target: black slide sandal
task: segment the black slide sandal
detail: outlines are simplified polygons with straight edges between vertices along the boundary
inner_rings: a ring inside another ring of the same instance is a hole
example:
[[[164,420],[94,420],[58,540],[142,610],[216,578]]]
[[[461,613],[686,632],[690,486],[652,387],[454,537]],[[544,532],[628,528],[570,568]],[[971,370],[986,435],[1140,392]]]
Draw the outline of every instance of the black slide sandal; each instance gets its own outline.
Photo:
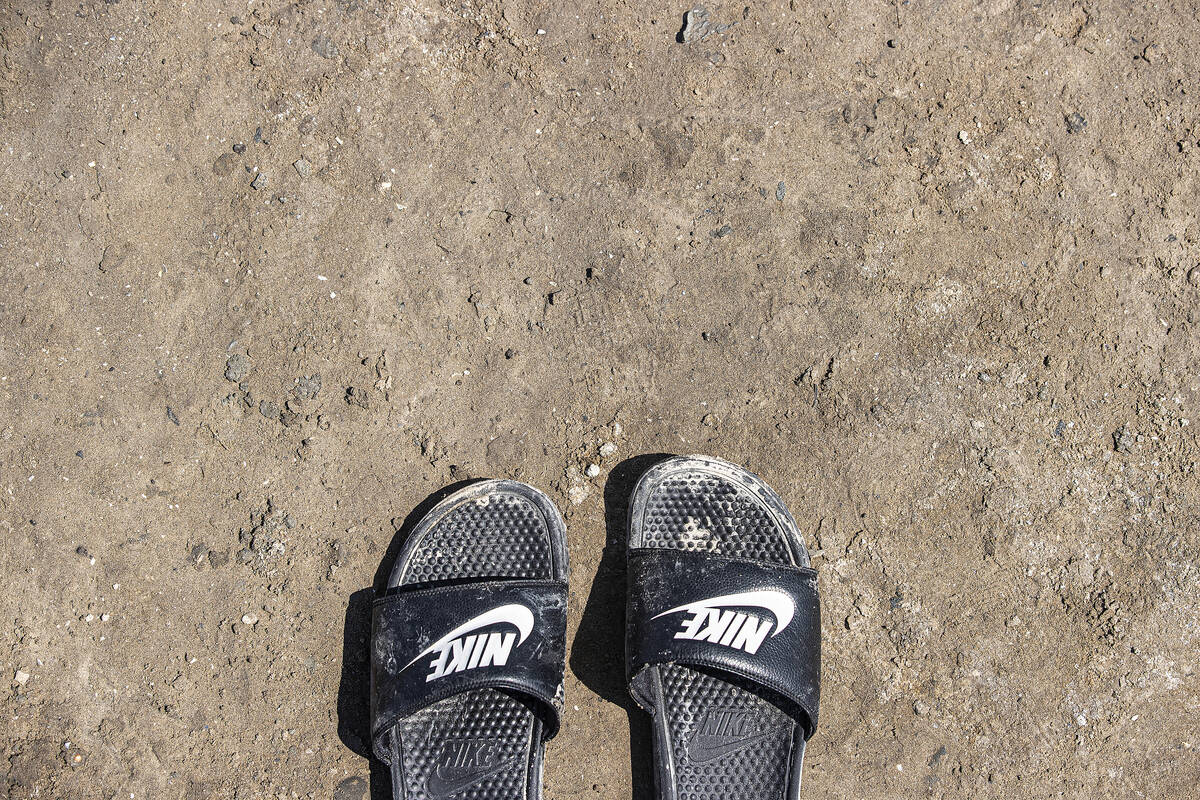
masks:
[[[632,698],[652,715],[656,788],[659,800],[793,800],[799,796],[805,743],[816,729],[819,703],[820,627],[816,577],[797,527],[779,496],[760,479],[738,466],[701,456],[671,458],[649,469],[636,484],[630,503],[628,550],[627,671]]]
[[[564,522],[549,498],[531,487],[514,481],[492,480],[471,484],[437,504],[414,528],[389,576],[387,592],[375,602],[371,646],[372,745],[377,756],[390,765],[394,799],[399,800],[539,800],[544,743],[557,732],[565,661],[567,559]]]

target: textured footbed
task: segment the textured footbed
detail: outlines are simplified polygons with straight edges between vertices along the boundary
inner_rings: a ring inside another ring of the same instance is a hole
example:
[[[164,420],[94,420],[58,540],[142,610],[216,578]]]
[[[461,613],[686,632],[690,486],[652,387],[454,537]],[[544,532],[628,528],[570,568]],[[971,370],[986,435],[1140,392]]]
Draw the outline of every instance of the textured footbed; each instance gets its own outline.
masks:
[[[637,680],[652,709],[658,795],[664,800],[770,800],[794,797],[798,789],[799,765],[804,739],[795,721],[760,690],[732,676],[709,673],[682,665],[649,666]],[[632,521],[629,546],[703,551],[789,566],[808,566],[808,556],[794,523],[778,496],[756,477],[735,466],[715,460],[696,457],[673,459],[651,470],[636,489],[633,507],[644,511]]]
[[[541,720],[524,702],[501,690],[477,689],[440,701],[402,720],[393,728],[391,740],[393,796],[398,800],[537,800],[541,795]],[[413,542],[392,572],[388,588],[453,580],[499,578],[533,579],[557,577],[550,521],[533,500],[534,489],[509,482],[489,482],[467,487],[432,510],[430,518],[447,511],[423,532],[419,525]]]

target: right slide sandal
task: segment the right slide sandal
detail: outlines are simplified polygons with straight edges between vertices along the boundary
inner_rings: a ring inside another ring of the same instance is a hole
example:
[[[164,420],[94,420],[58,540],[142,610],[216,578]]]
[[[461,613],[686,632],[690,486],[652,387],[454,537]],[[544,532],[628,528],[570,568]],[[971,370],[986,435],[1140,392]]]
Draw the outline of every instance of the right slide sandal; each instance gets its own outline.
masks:
[[[820,623],[816,576],[797,526],[778,495],[757,477],[735,465],[703,456],[676,457],[655,465],[641,477],[631,497],[628,545],[627,670],[632,698],[652,715],[656,788],[659,800],[794,800],[799,794],[805,745],[817,727],[820,672]]]

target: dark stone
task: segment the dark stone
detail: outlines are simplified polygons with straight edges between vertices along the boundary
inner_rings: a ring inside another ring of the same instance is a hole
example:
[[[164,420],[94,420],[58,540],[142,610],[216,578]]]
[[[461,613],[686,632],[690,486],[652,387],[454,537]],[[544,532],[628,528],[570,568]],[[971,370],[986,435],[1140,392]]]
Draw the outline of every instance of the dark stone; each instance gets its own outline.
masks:
[[[343,780],[336,786],[333,795],[333,800],[362,800],[366,797],[367,783],[365,779],[358,776],[354,776]]]

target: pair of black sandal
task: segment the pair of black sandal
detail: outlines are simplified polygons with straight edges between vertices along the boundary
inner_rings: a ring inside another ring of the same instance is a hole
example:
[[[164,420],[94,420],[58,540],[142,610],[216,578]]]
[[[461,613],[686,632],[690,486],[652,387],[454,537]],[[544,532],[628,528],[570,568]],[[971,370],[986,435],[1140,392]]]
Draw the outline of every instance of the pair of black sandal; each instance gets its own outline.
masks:
[[[821,637],[816,576],[796,524],[777,494],[750,472],[716,459],[694,456],[662,461],[642,475],[632,495],[629,520],[626,666],[631,695],[652,716],[657,795],[664,800],[789,800],[798,796],[805,744],[817,726]],[[371,702],[373,750],[390,766],[396,800],[538,800],[545,744],[558,730],[566,647],[567,561],[564,520],[549,499],[536,489],[511,480],[473,483],[437,504],[416,526],[391,572],[387,590],[374,607]]]

